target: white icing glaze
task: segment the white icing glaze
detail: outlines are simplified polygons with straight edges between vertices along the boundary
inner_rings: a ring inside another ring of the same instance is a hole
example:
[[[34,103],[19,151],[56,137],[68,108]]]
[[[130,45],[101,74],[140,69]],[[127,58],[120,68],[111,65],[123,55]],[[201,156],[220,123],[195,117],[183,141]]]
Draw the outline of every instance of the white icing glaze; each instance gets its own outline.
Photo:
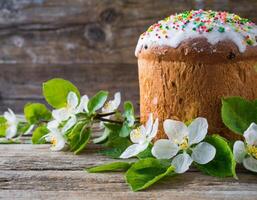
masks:
[[[169,46],[173,48],[177,48],[182,41],[192,38],[196,38],[203,37],[207,39],[209,43],[213,45],[221,41],[230,40],[235,43],[238,47],[239,50],[242,54],[246,49],[246,45],[257,46],[256,38],[257,40],[257,26],[253,23],[236,15],[224,12],[220,12],[197,10],[179,14],[173,15],[149,27],[147,31],[140,36],[135,52],[136,57],[143,48],[150,48],[156,46]]]

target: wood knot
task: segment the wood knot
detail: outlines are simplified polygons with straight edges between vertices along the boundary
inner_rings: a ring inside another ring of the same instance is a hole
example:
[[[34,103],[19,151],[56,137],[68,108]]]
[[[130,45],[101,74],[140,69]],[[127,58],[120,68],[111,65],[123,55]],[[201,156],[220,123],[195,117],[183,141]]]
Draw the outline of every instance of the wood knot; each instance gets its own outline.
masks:
[[[231,60],[235,58],[236,57],[235,53],[231,52],[230,52],[228,56],[226,57]]]
[[[181,104],[182,104],[183,100],[183,98],[179,98],[179,99],[178,103]]]
[[[171,82],[172,86],[172,87],[176,87],[176,83],[173,81]]]
[[[106,36],[104,30],[99,26],[101,25],[96,24],[92,24],[87,26],[86,27],[85,33],[84,35],[89,41],[100,42],[104,42],[106,38]]]
[[[102,13],[101,11],[100,17],[101,21],[102,21],[108,24],[115,22],[119,15],[119,13],[113,8],[109,8],[105,9]]]

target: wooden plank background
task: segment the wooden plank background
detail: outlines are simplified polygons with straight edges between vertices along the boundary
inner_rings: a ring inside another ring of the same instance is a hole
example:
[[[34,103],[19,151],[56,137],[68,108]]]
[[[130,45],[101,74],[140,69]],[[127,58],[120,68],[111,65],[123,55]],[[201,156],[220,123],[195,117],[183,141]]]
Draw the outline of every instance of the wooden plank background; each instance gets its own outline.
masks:
[[[24,104],[28,101],[43,101],[41,93],[41,82],[54,77],[62,77],[70,80],[76,84],[82,92],[91,95],[100,89],[105,89],[113,92],[122,91],[123,99],[131,99],[138,106],[139,95],[136,58],[134,52],[138,37],[149,25],[171,14],[185,10],[202,8],[207,9],[232,11],[257,23],[257,0],[146,0],[31,0],[0,0],[0,112],[4,111],[7,107],[11,107],[17,112],[21,112]]]
[[[86,168],[105,163],[116,161],[105,156],[102,156],[97,153],[99,146],[90,144],[85,152],[80,155],[75,155],[71,152],[51,152],[48,145],[16,144],[18,145],[0,145],[0,152],[6,152],[0,155],[0,199],[54,199],[52,200],[61,199],[77,200],[84,199],[95,199],[100,200],[104,199],[119,200],[140,200],[145,199],[154,200],[159,199],[172,200],[170,199],[183,200],[187,199],[194,200],[236,200],[256,200],[257,192],[257,180],[254,174],[242,168],[237,169],[238,180],[231,178],[217,178],[205,175],[193,168],[184,174],[171,178],[166,178],[144,191],[135,193],[131,191],[125,181],[122,173],[106,173],[90,174],[82,170]]]

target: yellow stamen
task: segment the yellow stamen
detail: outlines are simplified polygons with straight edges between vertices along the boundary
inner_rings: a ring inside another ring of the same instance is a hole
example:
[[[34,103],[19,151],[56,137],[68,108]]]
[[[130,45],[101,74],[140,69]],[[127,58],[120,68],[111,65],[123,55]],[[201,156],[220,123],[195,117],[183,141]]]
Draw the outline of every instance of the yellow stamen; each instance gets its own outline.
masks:
[[[188,144],[188,137],[185,137],[182,142],[182,143],[179,144],[180,149],[184,150],[188,149],[189,145]]]
[[[107,102],[106,104],[105,102],[104,109],[109,109],[111,107],[111,103],[110,102]]]
[[[142,137],[142,135],[140,131],[140,128],[139,127],[137,128],[133,131],[133,136],[132,134],[133,138],[138,139]]]
[[[52,137],[51,142],[52,145],[55,146],[56,146],[57,142],[57,139],[54,137]]]
[[[256,146],[248,145],[247,148],[247,152],[251,155],[256,159],[257,159],[257,147]]]

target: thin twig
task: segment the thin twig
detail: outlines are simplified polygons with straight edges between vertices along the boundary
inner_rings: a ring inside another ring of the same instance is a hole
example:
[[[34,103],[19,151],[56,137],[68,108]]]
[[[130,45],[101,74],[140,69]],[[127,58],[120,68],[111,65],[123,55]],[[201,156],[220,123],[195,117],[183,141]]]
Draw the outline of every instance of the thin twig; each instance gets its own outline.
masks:
[[[109,113],[97,113],[97,115],[95,116],[99,117],[103,117],[113,115],[117,112],[111,112]]]
[[[96,119],[98,119],[98,120],[106,122],[115,123],[119,124],[123,124],[123,121],[119,121],[108,119],[102,118],[100,117]]]

